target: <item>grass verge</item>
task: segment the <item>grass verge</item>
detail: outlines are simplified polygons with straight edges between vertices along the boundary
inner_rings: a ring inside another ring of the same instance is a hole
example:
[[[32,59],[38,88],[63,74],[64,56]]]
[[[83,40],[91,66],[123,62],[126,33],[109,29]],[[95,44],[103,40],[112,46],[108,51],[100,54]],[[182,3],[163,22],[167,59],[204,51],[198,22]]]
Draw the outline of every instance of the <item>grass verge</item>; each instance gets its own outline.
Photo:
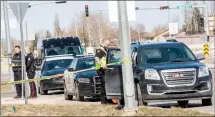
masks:
[[[11,87],[7,85],[3,85],[2,87],[1,85],[1,93],[6,93],[10,92],[9,88]]]
[[[116,105],[100,105],[96,104],[86,105],[41,105],[34,105],[30,104],[28,105],[2,105],[2,116],[120,116],[124,114],[125,113],[121,110],[116,110]],[[163,109],[157,108],[152,108],[144,106],[143,107],[139,107],[139,110],[134,113],[133,116],[215,116],[211,114],[201,113],[196,111],[190,110],[185,110],[178,108]],[[16,110],[14,113],[12,106],[15,106]]]

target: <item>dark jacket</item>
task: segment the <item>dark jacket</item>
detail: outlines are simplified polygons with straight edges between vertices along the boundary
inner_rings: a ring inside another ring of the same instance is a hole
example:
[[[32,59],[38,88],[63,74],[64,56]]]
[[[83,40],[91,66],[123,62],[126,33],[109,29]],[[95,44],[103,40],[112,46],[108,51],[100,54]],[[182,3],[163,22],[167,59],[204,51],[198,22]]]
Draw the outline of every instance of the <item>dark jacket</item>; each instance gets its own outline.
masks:
[[[27,73],[32,72],[30,73],[35,72],[34,58],[33,54],[31,53],[29,53],[26,57],[25,61],[26,65],[26,71]]]
[[[15,53],[12,58],[12,62],[15,66],[16,67],[12,67],[13,72],[16,72],[21,71],[21,64],[22,66],[21,59],[21,52],[19,53]]]

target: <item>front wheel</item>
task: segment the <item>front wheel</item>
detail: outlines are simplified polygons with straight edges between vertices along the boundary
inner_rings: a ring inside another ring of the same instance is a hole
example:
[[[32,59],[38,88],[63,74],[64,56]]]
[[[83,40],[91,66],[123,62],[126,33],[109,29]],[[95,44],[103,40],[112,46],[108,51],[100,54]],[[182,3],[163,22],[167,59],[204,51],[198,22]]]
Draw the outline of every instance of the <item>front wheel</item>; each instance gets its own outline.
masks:
[[[84,101],[84,96],[80,96],[79,93],[78,83],[76,81],[75,84],[75,92],[76,96],[75,96],[77,101]]]
[[[64,96],[65,100],[72,100],[73,98],[73,96],[72,95],[68,95],[67,88],[66,89],[66,84],[64,82]]]
[[[177,101],[179,106],[183,108],[186,108],[188,105],[189,100],[184,100],[182,101]]]
[[[202,99],[202,106],[211,106],[212,104],[212,99],[210,98],[208,99]]]
[[[41,88],[40,87],[39,91],[41,95],[48,95],[48,90],[44,90]]]

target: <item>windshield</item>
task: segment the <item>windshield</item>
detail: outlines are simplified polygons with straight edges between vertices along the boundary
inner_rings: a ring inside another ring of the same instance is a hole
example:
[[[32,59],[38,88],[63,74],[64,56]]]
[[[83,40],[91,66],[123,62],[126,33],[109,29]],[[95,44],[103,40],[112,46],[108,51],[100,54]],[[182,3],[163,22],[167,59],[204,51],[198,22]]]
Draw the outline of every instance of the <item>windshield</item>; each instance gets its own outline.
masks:
[[[111,50],[109,58],[109,63],[114,63],[122,61],[121,60],[121,51],[119,50]]]
[[[193,61],[195,60],[195,56],[193,54],[188,48],[183,46],[184,47],[161,47],[145,48],[141,48],[140,52],[140,64],[153,64],[167,62],[178,62]]]
[[[94,67],[95,65],[95,59],[93,58],[83,58],[85,59],[80,59],[78,62],[77,66],[77,70],[89,69]]]
[[[46,51],[46,56],[60,55],[69,54],[80,55],[81,53],[81,48],[78,46],[64,46],[66,47],[63,46],[61,47],[47,48]]]
[[[60,59],[62,60],[58,60],[46,61],[43,68],[43,71],[56,70],[60,69],[64,69],[68,68],[68,67],[71,63],[73,59]]]

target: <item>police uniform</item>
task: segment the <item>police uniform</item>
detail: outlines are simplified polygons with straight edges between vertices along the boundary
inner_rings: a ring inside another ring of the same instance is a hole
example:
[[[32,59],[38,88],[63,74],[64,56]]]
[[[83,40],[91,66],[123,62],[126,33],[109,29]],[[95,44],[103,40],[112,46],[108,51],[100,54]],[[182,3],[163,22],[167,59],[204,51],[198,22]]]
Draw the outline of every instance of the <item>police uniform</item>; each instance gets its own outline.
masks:
[[[101,90],[100,94],[101,92],[100,99],[101,97],[101,102],[102,104],[106,104],[107,102],[105,87],[104,71],[106,67],[106,60],[107,52],[105,48],[101,46],[101,47],[96,50],[95,58],[95,62],[96,66],[95,64],[97,72],[97,73],[101,78]]]
[[[16,65],[13,67],[12,68],[12,69],[14,73],[14,81],[18,81],[22,80],[22,71],[21,64],[22,66],[21,61],[21,52],[19,53],[15,53],[12,58],[12,64]],[[16,98],[21,98],[22,94],[22,84],[15,84],[17,96],[13,97]]]
[[[30,79],[34,79],[36,72],[35,73],[36,68],[34,64],[34,57],[32,53],[28,53],[30,54],[27,54],[25,64],[26,62],[26,67],[27,77]],[[29,81],[30,89],[30,93],[31,91],[30,96],[31,97],[36,97],[37,95],[36,86],[34,81],[30,82]]]

